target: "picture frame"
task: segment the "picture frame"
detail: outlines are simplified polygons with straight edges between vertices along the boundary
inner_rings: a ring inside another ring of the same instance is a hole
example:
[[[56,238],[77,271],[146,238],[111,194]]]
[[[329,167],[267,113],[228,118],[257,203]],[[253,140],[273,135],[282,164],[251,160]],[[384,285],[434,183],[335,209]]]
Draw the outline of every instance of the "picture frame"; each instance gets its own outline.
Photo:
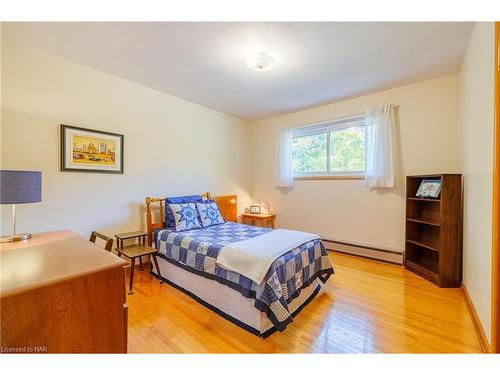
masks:
[[[84,128],[61,124],[60,127],[60,170],[63,171],[124,174],[124,135],[92,129]]]
[[[421,182],[416,194],[417,197],[422,198],[438,198],[441,190],[441,180],[437,179],[423,179]]]
[[[253,214],[261,214],[261,207],[257,205],[251,205],[250,208],[250,213]]]

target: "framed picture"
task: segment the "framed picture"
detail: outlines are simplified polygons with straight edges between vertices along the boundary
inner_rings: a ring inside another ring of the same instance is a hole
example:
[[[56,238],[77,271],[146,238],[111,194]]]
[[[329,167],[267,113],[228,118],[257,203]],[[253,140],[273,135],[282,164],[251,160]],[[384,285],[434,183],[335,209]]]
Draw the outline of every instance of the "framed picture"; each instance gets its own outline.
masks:
[[[99,172],[102,173],[124,173],[123,161],[124,147],[124,135],[101,131],[70,126],[61,124],[60,128],[61,156],[61,171]]]
[[[441,180],[423,179],[420,185],[416,194],[416,196],[422,198],[426,197],[427,198],[438,198],[440,193],[441,187]]]
[[[250,206],[250,213],[253,214],[261,214],[261,207],[259,206]]]

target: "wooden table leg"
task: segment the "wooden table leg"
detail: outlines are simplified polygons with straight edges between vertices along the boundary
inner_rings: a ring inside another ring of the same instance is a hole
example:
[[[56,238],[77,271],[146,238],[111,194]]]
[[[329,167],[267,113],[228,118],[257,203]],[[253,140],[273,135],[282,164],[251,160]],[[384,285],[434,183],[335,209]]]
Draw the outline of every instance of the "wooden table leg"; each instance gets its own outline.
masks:
[[[153,259],[155,266],[157,272],[159,277],[160,277],[160,282],[162,285],[163,281],[159,267],[157,261],[156,254],[152,254]]]
[[[135,262],[135,258],[132,258],[131,260],[130,277],[130,282],[128,294],[130,295],[133,294],[133,282],[134,272]]]
[[[139,267],[140,271],[143,271],[143,266],[142,257],[139,257],[139,261],[140,265]]]

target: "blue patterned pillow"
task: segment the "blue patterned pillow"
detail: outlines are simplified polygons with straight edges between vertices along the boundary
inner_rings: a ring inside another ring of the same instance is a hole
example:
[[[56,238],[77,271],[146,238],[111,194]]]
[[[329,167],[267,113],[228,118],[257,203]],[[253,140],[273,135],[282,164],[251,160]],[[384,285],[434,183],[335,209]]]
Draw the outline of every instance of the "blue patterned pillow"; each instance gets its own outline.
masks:
[[[207,201],[205,202],[196,202],[196,206],[200,216],[202,226],[207,227],[220,224],[224,224],[225,220],[223,219],[217,206],[215,202],[211,201]]]
[[[183,204],[168,204],[173,214],[175,227],[175,231],[184,231],[193,229],[197,229],[202,228],[198,218],[198,213],[196,208],[195,203],[185,203]]]
[[[175,230],[175,222],[173,214],[170,208],[169,204],[181,204],[188,203],[201,202],[203,198],[199,195],[192,195],[188,196],[166,197],[165,213],[166,221],[166,228]]]

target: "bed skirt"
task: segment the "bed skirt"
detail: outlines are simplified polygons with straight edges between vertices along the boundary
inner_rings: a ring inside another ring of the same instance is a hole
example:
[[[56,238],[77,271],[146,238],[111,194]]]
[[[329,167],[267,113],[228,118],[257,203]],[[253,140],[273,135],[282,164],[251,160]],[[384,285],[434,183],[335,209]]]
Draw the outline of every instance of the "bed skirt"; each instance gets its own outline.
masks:
[[[227,286],[216,281],[190,272],[169,262],[161,257],[157,257],[160,270],[164,281],[181,291],[185,293],[206,307],[228,320],[255,335],[265,338],[277,330],[265,314],[258,310],[253,306],[255,301],[242,295],[237,291]],[[317,279],[313,283],[301,291],[300,295],[289,303],[289,308],[292,313],[292,317],[296,316],[320,291],[321,287]],[[154,277],[159,278],[153,264],[153,269],[151,273]]]

